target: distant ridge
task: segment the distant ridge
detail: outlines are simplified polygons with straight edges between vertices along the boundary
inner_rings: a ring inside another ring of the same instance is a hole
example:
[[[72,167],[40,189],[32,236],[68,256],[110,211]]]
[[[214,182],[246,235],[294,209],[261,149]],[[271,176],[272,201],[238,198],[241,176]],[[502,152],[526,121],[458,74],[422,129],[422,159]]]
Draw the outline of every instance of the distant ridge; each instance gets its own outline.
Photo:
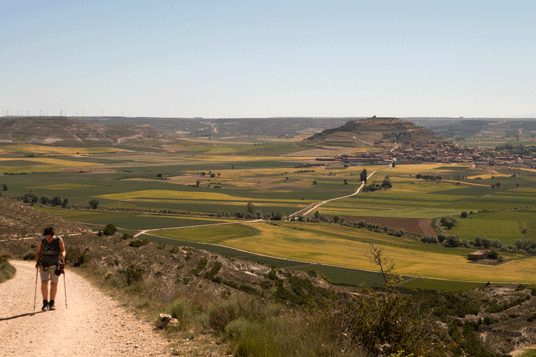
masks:
[[[25,118],[12,118],[0,120],[0,142],[9,143],[20,143],[51,144],[59,142],[72,142],[101,141],[115,143],[130,140],[148,138],[163,138],[172,134],[160,129],[144,125],[137,125],[125,123],[114,125],[103,125],[66,117],[29,117]]]

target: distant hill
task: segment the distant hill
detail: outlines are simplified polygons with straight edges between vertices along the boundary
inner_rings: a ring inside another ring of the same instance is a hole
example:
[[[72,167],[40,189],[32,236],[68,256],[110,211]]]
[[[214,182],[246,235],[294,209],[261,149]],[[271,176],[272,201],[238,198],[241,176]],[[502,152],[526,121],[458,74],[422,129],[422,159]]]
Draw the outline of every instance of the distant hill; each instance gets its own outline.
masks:
[[[435,146],[451,142],[438,134],[428,129],[416,125],[409,121],[395,118],[369,118],[360,120],[350,121],[340,127],[325,130],[306,139],[307,142],[319,145],[346,146],[354,146],[375,149],[385,149],[393,147],[395,143],[402,148],[420,148],[432,145]]]
[[[194,137],[205,137],[210,136],[214,138],[237,137],[257,137],[261,136],[270,137],[290,137],[309,133],[310,134],[329,128],[337,127],[342,125],[352,118],[232,118],[211,119],[199,118],[148,118],[138,117],[134,118],[116,117],[84,117],[83,120],[95,123],[111,125],[126,124],[148,125],[152,127],[187,136]]]
[[[517,134],[528,134],[536,132],[536,119],[532,118],[523,119],[519,118],[482,118],[460,119],[430,119],[423,118],[419,119],[409,119],[414,123],[430,129],[443,136],[449,138],[463,139],[476,136],[483,134],[492,134],[496,137],[513,136]]]
[[[124,123],[111,125],[103,125],[66,117],[29,117],[27,118],[8,118],[0,119],[0,142],[51,144],[59,142],[79,142],[92,141],[121,142],[126,140],[130,140],[148,138],[164,138],[173,134],[161,129],[156,128],[146,125],[137,125],[128,123]]]

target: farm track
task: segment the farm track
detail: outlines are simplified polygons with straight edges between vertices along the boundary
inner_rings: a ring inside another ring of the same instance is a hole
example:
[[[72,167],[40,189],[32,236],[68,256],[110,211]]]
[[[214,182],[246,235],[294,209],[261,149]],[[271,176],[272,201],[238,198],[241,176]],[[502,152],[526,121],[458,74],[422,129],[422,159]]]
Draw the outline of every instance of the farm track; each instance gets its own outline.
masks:
[[[359,186],[355,192],[349,195],[334,198],[326,200],[320,202],[309,206],[292,214],[289,215],[289,218],[296,217],[294,216],[301,215],[306,216],[319,207],[327,203],[337,200],[354,196],[358,194],[364,186],[366,182],[361,182],[363,183]],[[376,172],[391,168],[392,164],[387,167],[389,168],[374,170],[367,178],[367,180],[371,178]]]

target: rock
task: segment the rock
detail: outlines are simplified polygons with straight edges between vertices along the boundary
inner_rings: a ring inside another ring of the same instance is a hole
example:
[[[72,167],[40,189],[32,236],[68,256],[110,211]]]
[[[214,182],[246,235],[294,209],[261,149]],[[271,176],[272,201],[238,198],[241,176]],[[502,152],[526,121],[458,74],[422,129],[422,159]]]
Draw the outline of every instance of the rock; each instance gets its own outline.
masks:
[[[171,322],[172,318],[172,316],[168,314],[160,314],[158,318],[155,323],[156,327],[161,329],[166,328],[169,323]]]

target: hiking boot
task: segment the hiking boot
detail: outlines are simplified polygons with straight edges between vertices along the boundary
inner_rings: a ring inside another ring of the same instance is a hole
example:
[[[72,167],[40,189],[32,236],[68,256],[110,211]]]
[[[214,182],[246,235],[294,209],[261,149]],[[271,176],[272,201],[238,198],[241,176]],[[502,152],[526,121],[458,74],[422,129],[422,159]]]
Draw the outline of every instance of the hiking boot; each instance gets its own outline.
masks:
[[[46,311],[48,307],[48,302],[45,300],[43,300],[43,302],[42,311]]]
[[[55,300],[51,300],[48,304],[49,311],[50,310],[55,310],[54,301]]]

